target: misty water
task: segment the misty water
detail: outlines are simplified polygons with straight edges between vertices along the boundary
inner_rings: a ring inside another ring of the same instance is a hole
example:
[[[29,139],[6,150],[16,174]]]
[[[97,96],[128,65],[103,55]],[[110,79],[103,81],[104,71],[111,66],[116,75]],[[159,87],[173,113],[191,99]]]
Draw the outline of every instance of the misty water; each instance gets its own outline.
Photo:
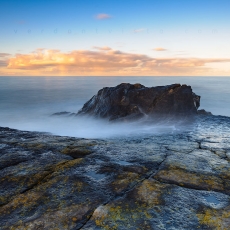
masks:
[[[107,121],[97,120],[92,118],[60,117],[50,116],[54,113],[63,111],[76,112],[82,107],[85,102],[98,92],[101,88],[115,86],[121,83],[140,83],[148,87],[173,84],[176,83],[191,85],[193,90],[196,94],[201,96],[201,108],[211,112],[216,115],[230,116],[230,77],[0,77],[0,126],[32,131],[42,131],[60,135],[90,138],[101,138],[117,136],[146,133],[155,133],[164,130],[174,132],[177,128],[172,125],[168,126],[151,124],[146,125],[135,123],[123,124],[111,124]]]

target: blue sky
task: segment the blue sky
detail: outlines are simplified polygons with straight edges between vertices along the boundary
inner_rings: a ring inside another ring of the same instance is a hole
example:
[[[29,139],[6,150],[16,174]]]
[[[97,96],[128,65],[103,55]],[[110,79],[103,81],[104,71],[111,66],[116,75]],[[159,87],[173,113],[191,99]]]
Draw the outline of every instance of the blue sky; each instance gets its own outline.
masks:
[[[1,48],[0,53],[8,53],[13,57],[18,54],[27,54],[34,52],[38,49],[57,50],[66,53],[76,50],[94,50],[93,47],[102,47],[106,46],[112,49],[132,54],[142,54],[154,58],[197,58],[228,59],[230,51],[229,41],[230,39],[230,16],[229,12],[230,6],[230,1],[224,0],[204,0],[200,1],[196,0],[141,0],[124,0],[109,1],[103,0],[70,0],[66,1],[62,0],[37,0],[33,1],[25,0],[0,0],[0,40]],[[223,61],[212,64],[224,69],[225,73],[230,69],[228,63]],[[101,14],[107,15],[108,17],[100,20],[96,17]],[[164,52],[156,52],[155,48],[163,48]]]

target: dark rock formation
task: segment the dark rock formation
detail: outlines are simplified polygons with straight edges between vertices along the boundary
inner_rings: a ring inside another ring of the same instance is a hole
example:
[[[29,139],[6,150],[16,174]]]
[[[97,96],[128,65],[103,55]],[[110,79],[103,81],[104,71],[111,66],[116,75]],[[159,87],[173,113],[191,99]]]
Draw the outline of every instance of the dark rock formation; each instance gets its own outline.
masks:
[[[102,140],[91,140],[68,137],[55,136],[42,133],[21,131],[0,127],[0,229],[4,230],[13,229],[22,230],[27,229],[36,230],[40,229],[49,230],[57,229],[64,230],[73,230],[80,229],[84,230],[95,229],[101,230],[114,229],[120,230],[129,229],[179,229],[183,230],[192,229],[229,229],[230,221],[230,118],[218,116],[198,116],[191,130],[180,133],[170,133],[155,135],[142,135],[138,137],[124,137]]]
[[[203,109],[197,111],[199,115],[212,115],[212,113],[207,111]]]
[[[175,84],[166,86],[150,87],[146,87],[140,84],[135,84],[123,83],[115,87],[106,87],[98,91],[97,95],[93,96],[89,101],[85,103],[82,109],[78,113],[78,115],[89,115],[101,118],[106,118],[110,120],[128,120],[137,119],[147,115],[149,118],[176,117],[185,117],[197,114],[197,109],[200,104],[200,97],[193,93],[191,87],[186,85]]]
[[[61,112],[58,112],[51,115],[54,116],[74,116],[77,114],[73,113],[72,113],[65,111]]]

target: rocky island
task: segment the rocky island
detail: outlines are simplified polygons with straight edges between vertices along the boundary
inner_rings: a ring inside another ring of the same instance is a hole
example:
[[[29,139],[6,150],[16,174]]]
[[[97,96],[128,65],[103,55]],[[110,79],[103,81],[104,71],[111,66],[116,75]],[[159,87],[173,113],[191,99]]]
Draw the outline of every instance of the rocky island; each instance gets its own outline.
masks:
[[[194,115],[193,123],[184,129],[169,133],[149,134],[102,139],[88,139],[58,136],[45,133],[21,131],[7,128],[0,128],[0,229],[63,229],[102,230],[167,229],[171,230],[186,229],[211,229],[226,230],[230,227],[230,117],[208,115],[205,111],[197,112],[201,98],[193,93],[190,86],[173,85],[154,89],[145,87],[141,85],[122,84],[116,87],[102,89],[89,101],[85,104],[77,116],[82,114],[118,121],[140,119],[147,115],[153,118],[161,116],[165,118],[171,114],[175,117]],[[154,100],[149,99],[154,96]]]
[[[197,114],[197,110],[200,105],[200,96],[199,96],[192,92],[191,86],[176,84],[164,86],[152,87],[146,87],[138,83],[136,84],[123,83],[114,87],[106,87],[98,91],[98,93],[89,100],[78,113],[78,115],[90,115],[96,117],[109,119],[110,121],[115,120],[123,121],[126,120],[135,120],[147,116],[150,118],[166,118],[191,116],[192,115]]]

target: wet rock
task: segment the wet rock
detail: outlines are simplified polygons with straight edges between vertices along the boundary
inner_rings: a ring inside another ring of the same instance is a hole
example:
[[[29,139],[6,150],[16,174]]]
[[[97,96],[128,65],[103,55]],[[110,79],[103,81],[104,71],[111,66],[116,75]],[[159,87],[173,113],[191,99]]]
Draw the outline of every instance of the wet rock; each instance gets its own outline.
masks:
[[[94,140],[56,136],[44,133],[19,131],[7,128],[0,128],[0,228],[4,230],[13,229],[59,229],[67,230],[82,229],[86,230],[93,229],[109,230],[114,229],[122,230],[131,229],[218,229],[228,229],[230,222],[230,122],[230,118],[217,116],[198,116],[192,128],[173,133],[145,134],[128,137],[124,136],[102,140]]]
[[[78,113],[78,115],[88,115],[101,118],[106,118],[110,120],[135,120],[147,116],[151,118],[155,118],[170,117],[170,118],[177,117],[183,118],[189,116],[197,114],[197,109],[200,105],[200,97],[193,93],[191,87],[186,85],[175,84],[166,86],[150,87],[146,87],[140,84],[135,84],[123,83],[115,87],[106,87],[98,91],[98,93],[89,100]]]
[[[226,154],[227,159],[230,160],[230,151],[227,151]]]

